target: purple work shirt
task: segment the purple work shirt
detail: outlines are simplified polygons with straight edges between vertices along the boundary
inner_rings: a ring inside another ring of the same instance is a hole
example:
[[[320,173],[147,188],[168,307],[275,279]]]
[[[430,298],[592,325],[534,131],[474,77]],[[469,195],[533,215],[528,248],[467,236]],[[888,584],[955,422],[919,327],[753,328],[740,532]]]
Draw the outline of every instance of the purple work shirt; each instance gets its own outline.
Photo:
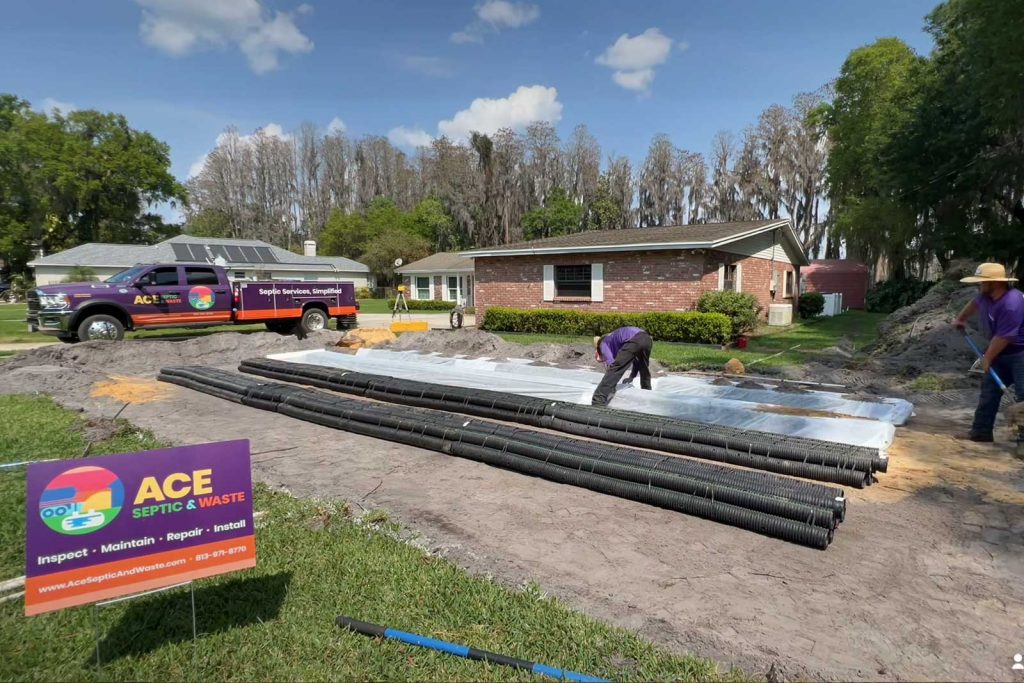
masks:
[[[984,295],[979,295],[975,300],[982,329],[991,337],[998,336],[1008,339],[1010,344],[1002,354],[1008,355],[1024,351],[1024,293],[1016,289],[1010,289],[1001,297],[995,301]]]
[[[622,327],[603,337],[600,343],[599,348],[600,353],[603,360],[606,364],[611,365],[622,346],[644,330],[634,327]]]

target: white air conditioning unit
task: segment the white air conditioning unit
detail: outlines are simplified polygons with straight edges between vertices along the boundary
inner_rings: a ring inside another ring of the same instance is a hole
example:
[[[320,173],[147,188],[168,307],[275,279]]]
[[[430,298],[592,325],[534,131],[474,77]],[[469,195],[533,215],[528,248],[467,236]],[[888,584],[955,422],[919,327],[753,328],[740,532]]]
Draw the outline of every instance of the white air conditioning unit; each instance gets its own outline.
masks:
[[[793,312],[793,307],[789,304],[769,304],[768,321],[769,326],[784,326],[792,324]]]

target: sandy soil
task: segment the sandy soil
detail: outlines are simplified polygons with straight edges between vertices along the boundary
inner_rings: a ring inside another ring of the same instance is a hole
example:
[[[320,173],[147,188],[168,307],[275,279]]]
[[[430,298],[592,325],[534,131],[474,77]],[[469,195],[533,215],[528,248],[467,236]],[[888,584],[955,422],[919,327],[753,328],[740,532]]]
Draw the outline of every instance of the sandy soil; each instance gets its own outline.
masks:
[[[312,348],[337,340],[325,334],[303,341],[258,335],[220,335],[180,342],[139,342],[40,349],[0,365],[0,392],[44,391],[95,419],[117,414],[177,444],[236,438],[252,439],[255,478],[298,494],[342,498],[367,509],[382,507],[423,536],[427,547],[468,569],[516,585],[529,578],[577,608],[640,633],[671,648],[703,655],[762,674],[772,669],[782,677],[845,680],[1012,679],[1012,655],[1021,650],[1024,621],[1024,469],[1004,447],[957,442],[951,434],[966,421],[969,392],[922,409],[909,428],[899,430],[888,472],[875,487],[851,491],[848,516],[827,552],[806,549],[727,526],[434,453],[324,428],[153,381],[160,366],[190,363],[232,367],[239,358],[290,348]]]

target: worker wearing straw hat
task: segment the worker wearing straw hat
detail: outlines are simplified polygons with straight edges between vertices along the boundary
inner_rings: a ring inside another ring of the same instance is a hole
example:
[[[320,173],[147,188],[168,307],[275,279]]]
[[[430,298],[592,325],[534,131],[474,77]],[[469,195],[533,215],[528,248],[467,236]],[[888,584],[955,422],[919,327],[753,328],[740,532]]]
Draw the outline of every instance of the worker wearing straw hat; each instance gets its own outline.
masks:
[[[985,374],[972,426],[967,438],[973,441],[993,442],[993,428],[1002,397],[1002,391],[988,371],[991,367],[1007,386],[1014,385],[1017,401],[1024,400],[1024,294],[1010,285],[1017,280],[1007,275],[1005,267],[997,263],[984,263],[978,266],[973,276],[963,278],[960,282],[978,284],[978,296],[966,305],[953,322],[956,329],[965,330],[967,321],[973,314],[978,314],[980,326],[990,339],[981,359],[981,369]],[[1024,430],[1018,429],[1016,457],[1024,458]]]
[[[592,398],[592,405],[603,406],[608,404],[615,393],[617,383],[628,367],[632,366],[632,371],[627,383],[632,382],[638,373],[641,379],[641,388],[647,390],[652,389],[649,365],[653,341],[647,331],[634,327],[622,327],[606,335],[594,337],[595,359],[606,364],[607,369]]]

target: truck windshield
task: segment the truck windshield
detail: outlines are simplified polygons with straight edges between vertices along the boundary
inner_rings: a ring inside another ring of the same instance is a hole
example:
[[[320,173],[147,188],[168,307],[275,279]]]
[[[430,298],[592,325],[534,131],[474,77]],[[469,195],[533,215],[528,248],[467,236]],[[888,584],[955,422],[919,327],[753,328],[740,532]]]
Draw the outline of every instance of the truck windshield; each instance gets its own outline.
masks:
[[[137,266],[120,272],[112,276],[106,280],[106,283],[111,284],[125,284],[134,280],[149,268],[149,266]]]

